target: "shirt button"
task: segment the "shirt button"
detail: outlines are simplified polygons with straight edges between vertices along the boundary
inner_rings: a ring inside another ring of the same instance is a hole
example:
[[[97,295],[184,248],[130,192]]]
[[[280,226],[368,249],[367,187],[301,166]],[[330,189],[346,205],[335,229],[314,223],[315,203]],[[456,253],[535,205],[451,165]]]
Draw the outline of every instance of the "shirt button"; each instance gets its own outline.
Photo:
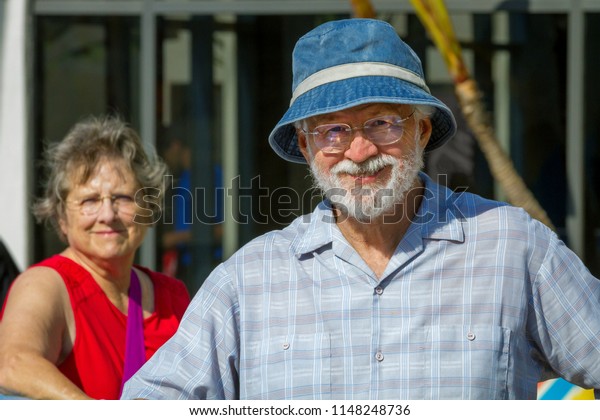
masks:
[[[382,352],[378,351],[380,352],[377,352],[375,356],[376,360],[380,362],[384,360],[384,356],[383,356]]]
[[[283,349],[286,350],[288,350],[290,348],[290,344],[288,343],[284,343],[283,345]]]
[[[383,293],[383,288],[379,286],[375,288],[375,291],[377,295],[382,295]]]
[[[475,340],[476,336],[473,332],[469,332],[468,334],[467,332],[467,338],[470,342],[471,341]]]

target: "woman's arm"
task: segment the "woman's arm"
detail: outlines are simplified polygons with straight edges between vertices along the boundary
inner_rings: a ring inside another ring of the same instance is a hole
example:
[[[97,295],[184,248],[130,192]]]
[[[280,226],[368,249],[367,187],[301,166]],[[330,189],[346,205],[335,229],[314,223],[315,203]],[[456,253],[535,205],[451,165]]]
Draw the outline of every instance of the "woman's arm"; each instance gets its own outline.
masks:
[[[0,392],[7,394],[14,394],[34,399],[90,399],[87,395],[62,374],[56,366],[71,352],[74,335],[74,326],[73,315],[67,290],[59,274],[51,269],[43,267],[35,267],[27,270],[14,281],[7,299],[0,325]]]

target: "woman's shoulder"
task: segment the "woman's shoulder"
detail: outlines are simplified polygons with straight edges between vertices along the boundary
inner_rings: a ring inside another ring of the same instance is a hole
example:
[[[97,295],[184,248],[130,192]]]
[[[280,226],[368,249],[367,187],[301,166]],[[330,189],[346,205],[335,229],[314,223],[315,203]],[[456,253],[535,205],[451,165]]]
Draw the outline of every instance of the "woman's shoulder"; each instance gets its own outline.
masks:
[[[53,268],[48,266],[38,265],[33,265],[17,276],[11,284],[6,297],[2,305],[0,318],[4,317],[6,309],[10,306],[18,308],[22,305],[26,305],[30,308],[37,307],[52,310],[51,308],[57,309],[63,305],[68,305],[69,299],[67,290],[61,274]]]
[[[94,280],[90,272],[84,266],[77,262],[68,255],[64,253],[52,256],[33,265],[31,268],[44,268],[55,271],[65,285],[75,304],[86,300],[91,296],[99,294],[103,294],[102,290]]]
[[[50,287],[55,287],[60,285],[64,285],[61,267],[63,262],[64,258],[59,255],[55,255],[32,265],[16,277],[13,282],[12,288],[33,283],[40,283],[45,286]]]
[[[64,285],[60,273],[55,269],[53,267],[40,265],[33,265],[17,276],[14,280],[11,286],[11,290],[18,287],[28,287],[29,284],[40,284],[40,286],[54,287]]]

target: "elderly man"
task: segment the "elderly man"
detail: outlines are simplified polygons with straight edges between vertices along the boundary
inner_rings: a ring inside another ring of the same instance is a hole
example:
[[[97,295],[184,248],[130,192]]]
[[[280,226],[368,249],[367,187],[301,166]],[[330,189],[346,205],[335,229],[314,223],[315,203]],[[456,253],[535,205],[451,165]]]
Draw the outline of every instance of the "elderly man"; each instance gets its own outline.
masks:
[[[523,210],[466,193],[453,193],[422,174],[423,154],[451,139],[457,126],[449,109],[429,93],[419,59],[388,24],[375,20],[352,19],[324,23],[301,38],[295,47],[293,95],[289,109],[270,135],[269,143],[283,159],[309,164],[316,184],[327,197],[310,216],[301,217],[281,231],[273,231],[247,244],[209,276],[187,311],[178,333],[126,385],[124,398],[173,399],[535,399],[537,382],[549,375],[558,375],[586,388],[600,387],[600,283],[548,228],[528,216]]]

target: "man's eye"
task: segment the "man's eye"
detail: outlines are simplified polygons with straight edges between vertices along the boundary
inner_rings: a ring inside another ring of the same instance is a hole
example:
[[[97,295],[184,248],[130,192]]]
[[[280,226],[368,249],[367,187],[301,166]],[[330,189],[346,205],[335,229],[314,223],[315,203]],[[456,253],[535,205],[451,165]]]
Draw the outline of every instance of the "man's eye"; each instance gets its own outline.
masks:
[[[388,127],[392,125],[392,122],[384,119],[376,119],[378,120],[373,120],[369,122],[368,127],[373,128],[384,128]]]
[[[328,130],[328,132],[335,133],[340,133],[348,130],[347,129],[347,128],[343,126],[339,125],[335,126],[331,126]]]
[[[351,130],[349,127],[342,125],[329,125],[327,126],[319,127],[318,130],[322,137],[330,139],[334,139],[334,140],[339,138]]]

